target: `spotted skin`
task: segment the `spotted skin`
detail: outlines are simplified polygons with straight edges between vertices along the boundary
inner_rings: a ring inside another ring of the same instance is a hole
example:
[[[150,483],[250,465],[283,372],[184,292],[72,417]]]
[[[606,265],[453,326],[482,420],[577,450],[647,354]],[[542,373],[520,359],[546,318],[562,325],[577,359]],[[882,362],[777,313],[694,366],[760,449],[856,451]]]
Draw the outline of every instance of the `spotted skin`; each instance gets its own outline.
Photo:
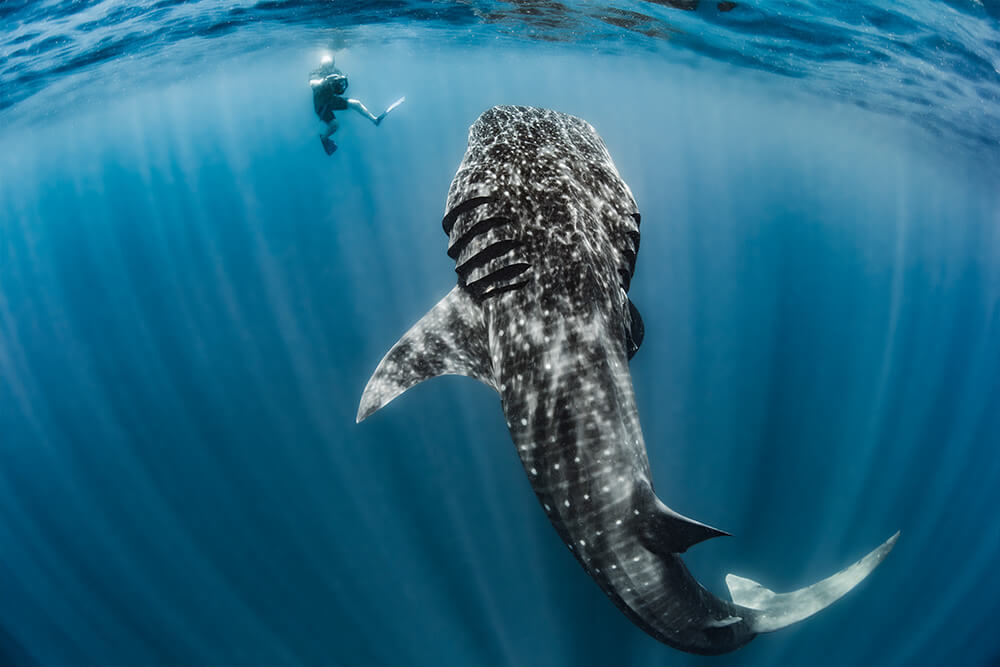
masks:
[[[685,651],[710,655],[730,651],[753,639],[759,611],[715,597],[696,582],[678,556],[692,544],[724,533],[673,512],[655,496],[628,365],[642,338],[642,322],[627,296],[638,252],[640,215],[628,186],[621,179],[600,137],[586,121],[554,111],[505,105],[485,111],[470,129],[468,148],[450,188],[442,227],[449,237],[448,255],[455,260],[459,284],[389,351],[368,383],[359,408],[359,422],[416,382],[448,372],[476,377],[498,391],[512,439],[537,497],[557,532],[590,576],[631,620],[658,640]]]

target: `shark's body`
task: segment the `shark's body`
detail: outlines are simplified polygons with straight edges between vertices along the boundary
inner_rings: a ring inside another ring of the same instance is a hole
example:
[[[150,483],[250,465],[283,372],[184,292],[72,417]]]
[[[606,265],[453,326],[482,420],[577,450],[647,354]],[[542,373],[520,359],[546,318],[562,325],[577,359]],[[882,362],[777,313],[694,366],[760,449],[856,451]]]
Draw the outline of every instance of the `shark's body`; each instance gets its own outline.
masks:
[[[450,189],[443,226],[450,239],[448,253],[456,262],[459,284],[390,350],[367,385],[358,414],[359,422],[417,382],[443,374],[463,374],[477,378],[499,391],[510,432],[531,484],[553,525],[588,573],[620,609],[649,634],[678,649],[705,654],[723,653],[742,646],[757,634],[783,627],[825,607],[863,579],[891,549],[895,536],[852,567],[807,589],[779,596],[751,581],[730,575],[727,580],[734,602],[722,600],[698,585],[678,555],[697,542],[724,533],[673,512],[655,496],[627,363],[642,341],[642,321],[627,296],[639,245],[639,212],[599,136],[586,121],[553,111],[523,107],[496,107],[485,112],[471,128],[468,149]]]

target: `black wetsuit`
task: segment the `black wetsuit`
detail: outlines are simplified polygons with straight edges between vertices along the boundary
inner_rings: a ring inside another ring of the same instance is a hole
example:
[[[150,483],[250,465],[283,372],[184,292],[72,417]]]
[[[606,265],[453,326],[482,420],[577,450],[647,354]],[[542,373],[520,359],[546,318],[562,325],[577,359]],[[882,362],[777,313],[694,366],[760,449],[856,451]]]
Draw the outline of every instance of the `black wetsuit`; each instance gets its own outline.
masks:
[[[334,111],[348,109],[347,98],[342,96],[346,91],[348,83],[347,77],[338,70],[318,71],[319,76],[314,78],[321,78],[323,82],[313,87],[315,112],[323,122],[330,123],[335,117]]]

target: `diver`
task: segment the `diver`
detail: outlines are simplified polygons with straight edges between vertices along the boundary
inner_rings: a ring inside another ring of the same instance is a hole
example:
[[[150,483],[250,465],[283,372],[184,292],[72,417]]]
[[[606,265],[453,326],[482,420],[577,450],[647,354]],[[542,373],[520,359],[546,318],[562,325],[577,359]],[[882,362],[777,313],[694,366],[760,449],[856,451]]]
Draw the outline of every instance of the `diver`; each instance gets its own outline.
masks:
[[[350,109],[354,110],[378,126],[389,112],[405,100],[405,97],[400,99],[377,116],[373,115],[361,101],[343,96],[348,86],[348,77],[335,67],[333,56],[325,55],[321,60],[320,67],[311,73],[309,82],[313,92],[314,106],[316,114],[327,126],[324,132],[320,133],[321,142],[327,155],[330,155],[337,150],[337,146],[329,137],[337,131],[339,125],[334,112]]]

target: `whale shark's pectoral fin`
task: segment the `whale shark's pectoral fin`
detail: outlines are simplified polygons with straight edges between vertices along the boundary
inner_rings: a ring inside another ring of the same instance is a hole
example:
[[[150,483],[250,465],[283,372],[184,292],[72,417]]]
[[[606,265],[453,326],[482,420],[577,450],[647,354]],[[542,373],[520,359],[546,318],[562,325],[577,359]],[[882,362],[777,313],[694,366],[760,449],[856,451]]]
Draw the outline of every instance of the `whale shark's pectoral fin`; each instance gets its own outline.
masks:
[[[682,553],[695,544],[714,537],[726,536],[730,534],[682,515],[669,508],[657,498],[650,487],[642,486],[633,493],[633,508],[639,525],[638,533],[645,547],[655,554],[664,555]]]
[[[630,361],[642,344],[644,336],[644,323],[638,310],[630,299],[627,299],[629,318],[629,322],[626,331],[626,345],[628,358]]]
[[[358,423],[417,383],[440,375],[455,374],[473,377],[495,388],[487,348],[487,336],[481,310],[464,289],[456,287],[409,330],[386,354],[369,380],[362,396],[357,416]]]
[[[899,536],[898,532],[859,561],[830,577],[805,588],[790,593],[778,594],[749,579],[730,574],[725,578],[734,604],[759,611],[752,620],[752,630],[757,633],[774,631],[805,619],[830,605],[851,590],[867,577],[892,549]]]

